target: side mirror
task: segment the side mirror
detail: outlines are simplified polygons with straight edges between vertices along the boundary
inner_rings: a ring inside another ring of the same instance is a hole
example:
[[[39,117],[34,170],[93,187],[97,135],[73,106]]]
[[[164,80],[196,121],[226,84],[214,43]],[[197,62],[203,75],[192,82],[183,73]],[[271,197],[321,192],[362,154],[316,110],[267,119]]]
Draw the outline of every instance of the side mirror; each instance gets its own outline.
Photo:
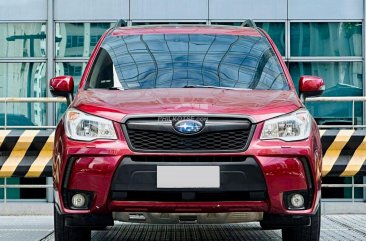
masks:
[[[319,96],[323,93],[325,89],[325,85],[323,79],[319,77],[315,76],[301,76],[299,82],[299,90],[300,98],[304,103],[304,100],[308,97],[314,96]]]
[[[73,77],[71,76],[60,76],[58,77],[57,77],[50,79],[50,84],[49,82],[50,87],[50,91],[52,95],[56,97],[58,96],[67,98],[67,103],[69,106],[73,99],[74,84]]]

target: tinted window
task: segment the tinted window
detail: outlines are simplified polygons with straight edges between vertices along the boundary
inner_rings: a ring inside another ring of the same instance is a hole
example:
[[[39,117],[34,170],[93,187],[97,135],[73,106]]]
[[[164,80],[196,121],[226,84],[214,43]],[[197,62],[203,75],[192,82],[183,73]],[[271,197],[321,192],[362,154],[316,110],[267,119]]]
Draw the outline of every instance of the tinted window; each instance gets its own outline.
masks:
[[[114,25],[114,23],[56,23],[55,52],[56,56],[61,58],[64,57],[89,57],[97,43],[100,38],[107,29]]]
[[[118,81],[112,79],[110,82],[118,83],[123,89],[175,88],[198,85],[236,88],[289,90],[288,85],[276,56],[265,38],[249,36],[188,34],[151,34],[147,35],[108,36],[102,45],[102,49],[99,58],[103,57],[105,51],[111,57]],[[99,67],[98,59],[92,72],[89,84],[90,88],[101,88],[100,84],[94,77],[100,75],[99,71],[108,71]]]
[[[362,24],[355,22],[344,22],[342,23],[291,23],[291,55],[294,56],[362,56]]]
[[[17,23],[0,23],[0,57],[46,57],[46,23]]]

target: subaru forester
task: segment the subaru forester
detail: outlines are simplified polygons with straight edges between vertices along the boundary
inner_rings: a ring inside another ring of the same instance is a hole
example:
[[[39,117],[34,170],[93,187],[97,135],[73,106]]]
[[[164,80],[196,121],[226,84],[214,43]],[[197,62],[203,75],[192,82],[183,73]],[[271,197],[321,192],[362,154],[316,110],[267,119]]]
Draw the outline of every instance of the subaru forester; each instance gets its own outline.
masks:
[[[321,78],[313,76],[301,76],[297,93],[287,68],[274,43],[265,31],[253,25],[241,27],[193,25],[139,26],[141,27],[115,27],[107,30],[98,43],[87,65],[75,96],[73,78],[69,76],[56,77],[50,80],[50,88],[53,96],[65,96],[70,105],[56,128],[53,161],[53,169],[55,204],[55,233],[56,241],[90,240],[92,229],[101,229],[113,225],[115,220],[126,222],[164,224],[194,223],[213,224],[236,223],[258,221],[263,229],[282,229],[282,240],[319,240],[320,224],[321,170],[322,155],[319,133],[316,123],[304,106],[305,97],[321,95],[325,85]]]

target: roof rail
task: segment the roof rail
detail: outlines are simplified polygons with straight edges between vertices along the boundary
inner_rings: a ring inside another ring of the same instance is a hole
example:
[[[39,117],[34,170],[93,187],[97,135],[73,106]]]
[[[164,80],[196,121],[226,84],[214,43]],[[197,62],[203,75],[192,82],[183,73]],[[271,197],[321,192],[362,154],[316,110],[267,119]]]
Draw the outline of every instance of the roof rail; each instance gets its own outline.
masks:
[[[241,25],[241,27],[248,27],[257,28],[257,27],[253,20],[249,19],[247,20],[245,20]]]
[[[126,27],[127,26],[127,22],[125,20],[121,19],[117,21],[115,25],[115,28],[120,27]]]

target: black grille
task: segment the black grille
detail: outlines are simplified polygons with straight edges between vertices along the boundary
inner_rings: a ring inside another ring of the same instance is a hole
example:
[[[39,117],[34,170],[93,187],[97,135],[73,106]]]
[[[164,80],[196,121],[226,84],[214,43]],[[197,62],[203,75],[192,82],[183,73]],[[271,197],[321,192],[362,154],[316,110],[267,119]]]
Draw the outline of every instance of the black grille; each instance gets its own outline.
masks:
[[[135,151],[144,152],[236,152],[245,150],[249,141],[253,129],[249,122],[246,120],[244,127],[238,127],[237,122],[235,127],[232,129],[226,127],[222,131],[222,126],[216,130],[215,129],[214,121],[210,123],[210,127],[195,135],[183,135],[175,132],[173,127],[167,129],[167,123],[162,124],[164,130],[156,130],[159,124],[158,120],[152,129],[151,124],[144,128],[140,126],[136,128],[132,125],[127,124],[123,126],[125,134],[131,149]],[[230,127],[230,122],[225,118],[225,122]],[[220,121],[221,125],[223,123],[221,119]],[[168,125],[173,126],[170,122]]]

